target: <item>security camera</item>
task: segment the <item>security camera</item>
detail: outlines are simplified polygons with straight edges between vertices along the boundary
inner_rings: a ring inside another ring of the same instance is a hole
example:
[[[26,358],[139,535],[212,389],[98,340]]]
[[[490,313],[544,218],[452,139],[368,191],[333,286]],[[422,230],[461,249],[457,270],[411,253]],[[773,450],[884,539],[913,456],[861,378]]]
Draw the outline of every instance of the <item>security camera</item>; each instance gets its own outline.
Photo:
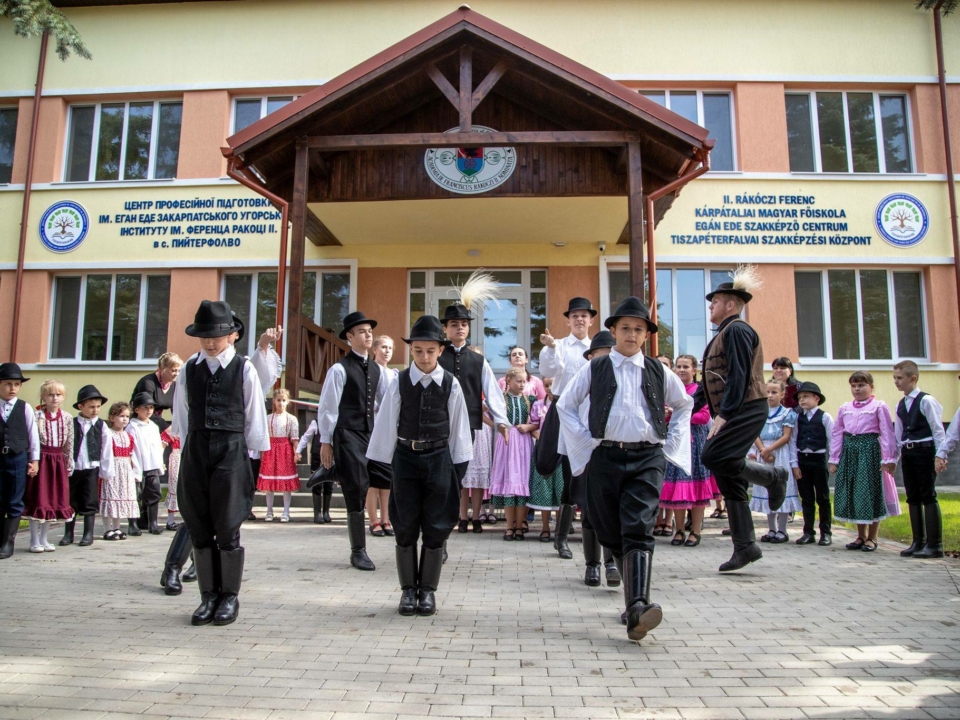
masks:
[[[598,245],[600,253],[604,253],[606,249],[606,243],[602,241],[598,243]]]

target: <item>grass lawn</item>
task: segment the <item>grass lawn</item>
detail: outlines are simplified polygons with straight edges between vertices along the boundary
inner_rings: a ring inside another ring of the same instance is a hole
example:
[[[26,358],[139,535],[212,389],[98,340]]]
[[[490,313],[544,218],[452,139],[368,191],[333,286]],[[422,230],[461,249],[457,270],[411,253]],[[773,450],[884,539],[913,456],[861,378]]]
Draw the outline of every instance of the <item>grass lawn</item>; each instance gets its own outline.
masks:
[[[945,551],[960,552],[960,493],[938,493],[938,498],[941,508],[943,523],[943,543]],[[907,544],[912,542],[908,507],[905,500],[905,495],[901,492],[900,500],[902,515],[888,518],[880,522],[879,533],[880,538]],[[838,523],[842,526],[855,531],[857,526],[847,523]]]

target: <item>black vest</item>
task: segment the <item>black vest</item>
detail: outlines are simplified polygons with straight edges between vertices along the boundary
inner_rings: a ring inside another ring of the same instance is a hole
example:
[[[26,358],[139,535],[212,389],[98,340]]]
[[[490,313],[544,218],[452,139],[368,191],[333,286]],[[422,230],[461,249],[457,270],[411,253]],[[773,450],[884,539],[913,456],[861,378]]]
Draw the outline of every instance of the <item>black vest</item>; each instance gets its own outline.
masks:
[[[73,420],[74,432],[74,443],[73,458],[75,462],[78,460],[82,444],[86,444],[88,458],[90,462],[95,462],[99,463],[102,449],[103,429],[105,425],[103,419],[96,419],[84,436],[79,418],[75,417]]]
[[[799,452],[822,451],[827,449],[828,442],[826,429],[823,424],[823,411],[818,409],[811,419],[807,418],[806,412],[800,411],[797,423],[797,448]]]
[[[401,398],[398,428],[398,437],[408,440],[435,441],[450,438],[448,404],[453,382],[452,374],[445,371],[441,387],[431,381],[426,388],[419,382],[413,384],[410,379],[410,368],[400,372],[397,382]]]
[[[363,360],[351,350],[339,363],[345,369],[346,379],[338,408],[337,427],[362,432],[372,433],[374,422],[374,409],[377,389],[380,378],[380,366],[372,359],[367,361],[365,369]]]
[[[230,363],[213,374],[209,370],[206,359],[199,363],[192,359],[187,362],[184,371],[186,375],[186,387],[188,395],[188,432],[207,430],[238,433],[243,433],[245,428],[245,410],[243,394],[243,373],[246,360],[238,353]]]
[[[613,363],[609,355],[591,359],[591,375],[589,421],[589,430],[593,438],[604,438],[609,415],[618,386],[616,382]],[[651,423],[660,438],[664,440],[667,436],[667,424],[665,420],[664,399],[664,366],[657,360],[645,356],[642,380],[642,391],[648,407]]]
[[[8,420],[4,422],[0,413],[0,431],[3,441],[2,446],[10,453],[20,453],[26,451],[29,446],[29,440],[25,414],[21,409],[24,405],[23,400],[17,399],[10,413]]]
[[[482,399],[483,395],[482,378],[485,360],[481,354],[469,350],[469,346],[465,344],[458,353],[452,346],[447,346],[439,358],[438,363],[442,368],[456,377],[461,386],[465,401],[471,430],[480,430],[482,426]]]
[[[928,421],[921,411],[921,401],[927,394],[921,391],[915,398],[909,412],[905,407],[905,398],[898,403],[897,410],[897,416],[900,420],[903,427],[902,442],[916,441],[930,439],[933,435]]]

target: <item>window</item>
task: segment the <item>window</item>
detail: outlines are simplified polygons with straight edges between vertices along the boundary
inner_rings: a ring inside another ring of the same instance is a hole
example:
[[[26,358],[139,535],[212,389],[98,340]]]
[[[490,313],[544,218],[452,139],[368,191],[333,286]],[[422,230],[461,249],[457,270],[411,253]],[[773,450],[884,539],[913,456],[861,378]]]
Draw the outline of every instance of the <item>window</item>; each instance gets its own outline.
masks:
[[[223,297],[246,326],[245,336],[237,348],[242,354],[249,355],[254,349],[259,338],[268,327],[276,325],[277,272],[256,272],[244,274],[229,274],[224,277]],[[301,312],[306,317],[322,327],[330,329],[336,334],[342,330],[342,318],[349,312],[350,276],[347,271],[307,271],[303,275]]]
[[[0,184],[11,183],[14,152],[17,128],[18,108],[0,108]]]
[[[90,274],[82,276],[60,276],[55,279],[50,359],[56,360],[105,361],[136,361],[156,358],[166,352],[170,294],[170,275]]]
[[[182,116],[182,102],[139,102],[108,103],[71,107],[65,173],[65,180],[72,182],[160,179],[174,178],[177,172]]]
[[[716,139],[716,145],[711,153],[711,171],[733,171],[736,167],[733,143],[731,94],[724,92],[685,91],[645,91],[641,94],[687,119],[708,129],[710,138]]]
[[[241,131],[269,114],[291,102],[295,96],[279,96],[275,97],[239,98],[234,101],[234,133]]]
[[[795,284],[799,349],[801,358],[824,358],[836,360],[892,360],[906,357],[921,359],[926,358],[925,325],[921,274],[916,271],[890,271],[883,269],[832,269],[824,271],[796,271]]]
[[[786,110],[791,172],[892,173],[908,173],[913,171],[907,119],[906,96],[866,92],[816,92],[812,93],[787,93]]]

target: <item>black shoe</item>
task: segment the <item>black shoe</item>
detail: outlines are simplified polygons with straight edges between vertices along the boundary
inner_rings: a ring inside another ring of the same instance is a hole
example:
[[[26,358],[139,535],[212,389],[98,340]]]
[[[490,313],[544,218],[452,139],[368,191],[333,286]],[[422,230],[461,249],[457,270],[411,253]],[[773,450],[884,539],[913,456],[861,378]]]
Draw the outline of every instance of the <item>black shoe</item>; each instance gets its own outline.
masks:
[[[828,546],[832,545],[832,535],[827,533],[828,534],[821,534],[820,539],[818,543],[819,546]]]
[[[923,506],[919,504],[908,504],[912,535],[912,545],[899,553],[903,557],[910,557],[925,547],[926,543],[925,528]]]
[[[159,535],[164,531],[159,527],[158,520],[158,503],[153,503],[147,507],[148,522],[148,526],[150,534]]]
[[[257,519],[255,513],[251,510],[247,517],[245,521],[256,521]]]
[[[196,582],[197,578],[196,567],[192,559],[189,567],[186,571],[182,572],[180,578],[182,582]]]
[[[241,547],[230,551],[220,551],[221,581],[221,594],[214,618],[214,624],[220,626],[232,624],[237,618],[239,611],[239,603],[238,596],[242,580],[244,561],[244,548]]]
[[[348,531],[351,547],[351,552],[350,561],[352,566],[358,570],[367,571],[371,571],[375,570],[375,565],[367,554],[365,547],[364,524],[364,516],[363,512],[352,512],[348,514]]]
[[[94,542],[94,533],[96,517],[95,515],[83,516],[83,535],[79,543],[79,547],[86,547],[92,545]]]
[[[66,546],[74,543],[75,520],[70,520],[65,522],[64,529],[64,534],[62,538],[59,542],[59,546]]]
[[[762,552],[756,542],[752,515],[747,501],[728,501],[727,506],[731,535],[734,546],[734,551],[730,559],[719,567],[719,572],[727,572],[739,570],[749,564],[762,558]]]
[[[7,559],[11,557],[15,548],[15,540],[19,527],[20,517],[10,518],[4,518],[0,511],[0,559]]]
[[[167,521],[164,527],[165,531],[175,532],[179,528],[180,524],[173,521]]]
[[[573,555],[568,545],[567,539],[573,522],[574,509],[572,505],[564,504],[560,506],[556,528],[554,547],[558,550],[558,556],[562,559],[572,559]]]
[[[619,587],[621,584],[621,574],[616,563],[611,550],[608,548],[603,548],[603,560],[605,571],[605,582],[608,587]]]
[[[128,518],[128,528],[127,535],[136,537],[143,535],[139,526],[137,518]]]
[[[814,535],[809,533],[804,533],[800,538],[795,541],[797,545],[801,545],[812,544],[816,542],[816,539]]]
[[[191,624],[195,626],[205,625],[213,623],[220,597],[219,552],[214,548],[194,549],[195,562],[197,569],[198,583],[201,594],[201,603],[194,612],[191,619]]]
[[[398,576],[402,590],[402,594],[398,609],[399,615],[410,616],[417,613],[417,594],[418,565],[417,546],[402,547],[398,545],[396,549],[396,557]]]
[[[182,591],[180,573],[191,552],[192,546],[189,534],[185,526],[176,532],[168,550],[160,583],[167,595],[179,595]]]
[[[942,522],[940,504],[936,501],[923,507],[926,533],[926,543],[922,549],[914,553],[912,557],[922,559],[944,558],[944,553],[942,543]]]
[[[585,569],[584,582],[585,585],[591,587],[597,587],[601,585],[600,566],[599,562],[594,564],[587,564]]]
[[[584,584],[590,587],[596,587],[601,584],[600,571],[602,552],[602,548],[595,531],[585,526],[582,530],[582,546],[586,568],[584,578]]]
[[[652,567],[652,552],[631,551],[624,556],[622,564],[624,572],[623,576],[626,613],[627,636],[632,640],[639,641],[662,622],[662,610],[658,604],[649,602]]]
[[[442,555],[442,549],[431,549],[423,547],[420,552],[418,601],[416,615],[427,616],[436,614],[435,592],[438,586],[443,564]]]

